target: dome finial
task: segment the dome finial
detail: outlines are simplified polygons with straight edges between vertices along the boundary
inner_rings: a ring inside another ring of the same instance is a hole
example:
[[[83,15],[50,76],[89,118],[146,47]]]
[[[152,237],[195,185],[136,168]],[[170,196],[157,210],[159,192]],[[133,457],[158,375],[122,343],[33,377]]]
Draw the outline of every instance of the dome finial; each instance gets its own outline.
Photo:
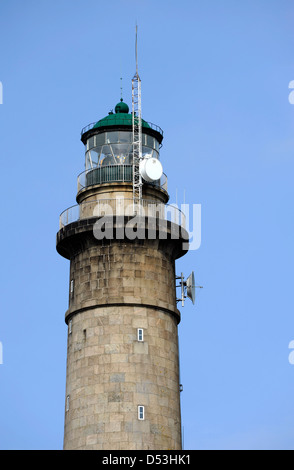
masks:
[[[123,102],[122,89],[123,91],[122,84],[122,77],[120,78],[121,82],[121,88],[120,86],[121,92],[121,96],[120,101]]]
[[[115,106],[115,112],[116,114],[121,113],[125,113],[125,114],[129,113],[129,106],[125,103],[124,103],[122,99],[121,99],[119,103]]]

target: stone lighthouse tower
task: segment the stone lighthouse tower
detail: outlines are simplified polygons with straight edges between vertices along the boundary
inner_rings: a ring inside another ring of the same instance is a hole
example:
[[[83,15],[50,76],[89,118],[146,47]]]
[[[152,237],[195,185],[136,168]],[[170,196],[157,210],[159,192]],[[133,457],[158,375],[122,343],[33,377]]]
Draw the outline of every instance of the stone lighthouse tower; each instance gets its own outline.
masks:
[[[85,147],[85,170],[78,177],[77,204],[64,211],[60,217],[60,229],[57,235],[57,252],[70,261],[69,292],[69,305],[65,315],[68,332],[65,412],[64,449],[149,450],[181,449],[181,427],[178,338],[177,329],[180,319],[176,296],[175,260],[187,253],[185,233],[183,229],[183,214],[176,208],[168,205],[167,176],[156,172],[160,167],[159,154],[164,134],[159,127],[144,120],[140,120],[141,158],[141,199],[134,199],[135,146],[134,141],[134,112],[130,112],[128,105],[121,100],[107,116],[83,129],[80,137]]]

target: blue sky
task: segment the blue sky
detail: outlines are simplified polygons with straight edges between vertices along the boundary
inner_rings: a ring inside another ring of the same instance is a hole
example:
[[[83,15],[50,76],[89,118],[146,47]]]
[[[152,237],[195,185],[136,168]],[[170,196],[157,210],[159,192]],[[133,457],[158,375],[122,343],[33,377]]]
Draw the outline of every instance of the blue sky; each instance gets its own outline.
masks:
[[[80,137],[82,127],[107,115],[120,99],[120,79],[122,75],[124,100],[131,106],[131,80],[135,70],[134,43],[136,21],[138,25],[139,70],[142,81],[142,110],[144,119],[157,124],[165,131],[160,158],[169,180],[170,200],[202,205],[202,244],[177,262],[177,272],[187,275],[194,269],[197,283],[204,286],[197,294],[196,306],[186,300],[179,329],[182,391],[181,400],[185,449],[294,449],[294,366],[289,363],[289,344],[294,338],[293,295],[294,106],[289,103],[289,82],[294,79],[293,38],[294,3],[289,0],[207,1],[141,0],[83,1],[79,0],[0,0],[0,80],[3,85],[3,102],[0,106],[1,200],[1,247],[0,341],[3,347],[3,362],[0,366],[0,449],[62,449],[63,432],[67,330],[63,317],[67,308],[69,265],[54,249],[59,213],[75,203],[77,175],[84,169],[84,152]]]

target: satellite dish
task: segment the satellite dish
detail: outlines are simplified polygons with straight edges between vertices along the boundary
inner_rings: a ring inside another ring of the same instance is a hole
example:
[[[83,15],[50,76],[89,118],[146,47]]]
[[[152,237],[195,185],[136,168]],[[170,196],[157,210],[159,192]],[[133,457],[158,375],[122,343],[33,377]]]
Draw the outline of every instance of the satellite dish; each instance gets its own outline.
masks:
[[[139,168],[140,173],[143,179],[148,182],[153,182],[160,179],[163,173],[163,169],[161,163],[158,159],[152,157],[148,157],[143,159],[140,163]]]
[[[186,281],[186,290],[187,296],[192,302],[194,306],[195,303],[195,284],[194,271],[192,271],[192,272],[189,276]]]
[[[181,273],[181,276],[176,276],[176,279],[180,279],[180,283],[177,287],[181,287],[181,298],[176,299],[177,301],[181,301],[182,303],[183,308],[184,306],[184,302],[186,297],[188,297],[192,302],[194,306],[195,302],[195,293],[196,287],[199,288],[203,288],[203,286],[196,286],[195,283],[194,271],[192,271],[192,272],[189,276],[185,282],[183,273]]]

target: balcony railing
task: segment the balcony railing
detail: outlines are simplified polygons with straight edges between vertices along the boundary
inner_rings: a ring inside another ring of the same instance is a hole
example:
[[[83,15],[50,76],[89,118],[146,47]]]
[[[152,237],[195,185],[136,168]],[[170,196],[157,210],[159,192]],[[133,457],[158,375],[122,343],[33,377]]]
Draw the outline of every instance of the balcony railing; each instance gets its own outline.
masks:
[[[78,192],[90,186],[100,184],[106,183],[121,182],[125,182],[132,183],[133,179],[133,169],[132,165],[111,165],[109,166],[102,166],[87,170],[81,173],[78,177]],[[167,192],[167,177],[164,173],[161,178],[155,182],[149,183],[143,181],[144,184],[152,185],[160,188]]]
[[[163,136],[163,130],[157,125],[150,122],[145,121],[147,125],[148,123],[149,128],[150,128],[158,132]],[[94,128],[94,127],[97,123],[97,121],[91,123],[84,127],[81,131],[81,136],[88,131]],[[119,115],[117,116],[119,117],[112,117],[112,119],[111,123],[114,125],[119,124],[121,123],[121,119]]]
[[[59,220],[59,225],[60,229],[71,223],[81,220],[91,218],[97,218],[105,216],[124,216],[133,217],[139,214],[140,216],[148,218],[155,218],[159,220],[172,222],[173,223],[184,228],[186,227],[186,220],[185,215],[177,206],[166,204],[152,200],[142,199],[140,204],[134,204],[133,199],[123,198],[117,198],[115,199],[102,199],[95,201],[85,202],[70,207],[61,213]]]

